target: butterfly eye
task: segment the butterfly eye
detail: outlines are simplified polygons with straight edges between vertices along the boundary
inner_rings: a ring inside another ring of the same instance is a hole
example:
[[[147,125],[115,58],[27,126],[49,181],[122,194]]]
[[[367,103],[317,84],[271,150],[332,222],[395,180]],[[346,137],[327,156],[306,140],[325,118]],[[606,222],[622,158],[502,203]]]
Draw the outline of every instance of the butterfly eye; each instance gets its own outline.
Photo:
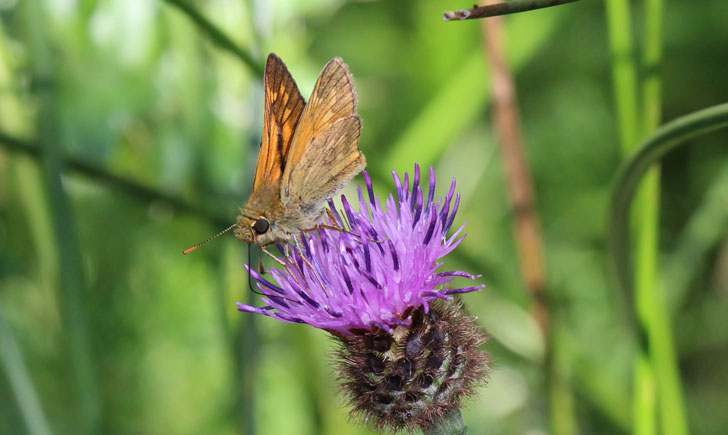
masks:
[[[266,233],[268,230],[270,226],[269,221],[263,218],[258,218],[255,222],[252,227],[256,234],[260,235]]]

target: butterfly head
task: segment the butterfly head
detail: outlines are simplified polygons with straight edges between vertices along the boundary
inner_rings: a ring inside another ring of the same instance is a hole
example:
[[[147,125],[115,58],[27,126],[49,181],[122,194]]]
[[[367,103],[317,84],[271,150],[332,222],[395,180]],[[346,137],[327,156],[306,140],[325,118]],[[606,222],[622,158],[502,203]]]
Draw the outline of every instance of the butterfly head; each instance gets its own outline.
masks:
[[[242,241],[251,244],[263,246],[280,242],[282,238],[276,228],[274,223],[268,218],[264,216],[254,216],[243,214],[237,218],[237,227],[235,230],[235,236]]]

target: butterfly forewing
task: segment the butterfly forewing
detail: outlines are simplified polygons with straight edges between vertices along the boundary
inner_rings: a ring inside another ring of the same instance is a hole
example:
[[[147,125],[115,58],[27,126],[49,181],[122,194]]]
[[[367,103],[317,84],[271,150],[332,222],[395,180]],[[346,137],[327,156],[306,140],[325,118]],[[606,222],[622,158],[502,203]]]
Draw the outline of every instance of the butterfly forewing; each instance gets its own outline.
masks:
[[[253,183],[253,194],[264,186],[280,183],[286,164],[293,137],[305,106],[305,102],[299,91],[295,82],[282,60],[274,54],[270,54],[266,63],[264,81],[265,94],[264,121],[264,127],[259,155]]]

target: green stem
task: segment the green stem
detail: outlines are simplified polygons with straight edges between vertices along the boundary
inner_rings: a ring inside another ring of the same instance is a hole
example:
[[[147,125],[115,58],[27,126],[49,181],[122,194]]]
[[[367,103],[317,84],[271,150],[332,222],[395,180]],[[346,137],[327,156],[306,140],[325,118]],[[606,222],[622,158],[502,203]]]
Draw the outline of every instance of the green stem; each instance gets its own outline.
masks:
[[[657,319],[661,317],[666,319],[664,298],[657,285],[659,225],[660,169],[658,165],[653,165],[646,174],[638,190],[633,212],[636,219],[635,268],[635,286],[634,303],[640,331],[645,331],[640,337],[637,359],[635,363],[635,434],[657,434],[655,416],[656,403],[662,403],[658,388],[662,381],[655,367],[656,346],[661,336],[668,335],[663,333],[666,321],[661,322]],[[654,6],[662,0],[646,0],[647,5],[646,18],[646,28],[643,44],[642,68],[645,73],[642,84],[641,138],[649,135],[660,124],[661,102],[661,81],[657,70],[661,56],[660,7]],[[675,359],[673,354],[662,357]]]
[[[645,31],[642,67],[644,74],[644,79],[642,87],[643,105],[643,127],[645,135],[653,131],[659,126],[661,118],[661,82],[659,72],[662,54],[662,32],[663,0],[645,0]]]
[[[634,394],[635,405],[633,411],[632,434],[654,434],[656,431],[654,412],[656,405],[656,391],[654,371],[648,357],[645,352],[639,351],[635,359],[634,366]]]
[[[655,311],[664,311],[664,303],[659,294],[656,281],[657,265],[659,206],[659,184],[660,174],[659,167],[653,166],[646,174],[638,189],[637,198],[633,207],[634,227],[636,238],[634,246],[635,253],[634,304],[640,331],[634,376],[634,395],[635,401],[634,416],[634,433],[647,435],[656,433],[655,424],[655,412],[657,400],[656,386],[660,382],[656,377],[651,357],[654,353],[656,327],[655,322]]]
[[[621,146],[624,154],[629,153],[636,145],[639,139],[637,77],[634,55],[634,51],[628,0],[609,0],[605,1],[609,41],[612,60],[612,76],[614,84],[614,96],[616,104]]]
[[[638,245],[646,252],[640,252],[637,267],[640,272],[636,285],[636,294],[638,311],[641,318],[640,323],[645,325],[649,345],[645,350],[649,351],[649,356],[657,386],[658,406],[662,432],[666,434],[682,435],[688,433],[682,390],[670,319],[667,308],[664,291],[657,287],[657,258],[658,246],[660,174],[659,167],[655,166],[649,171],[645,181],[645,195],[649,197],[643,206],[643,224],[651,228],[649,239]],[[644,80],[642,85],[643,107],[643,136],[647,136],[659,126],[661,115],[661,82],[659,72],[662,54],[662,36],[663,0],[645,0],[644,44],[642,67],[644,74]]]
[[[640,136],[640,121],[637,72],[629,0],[607,0],[605,4],[611,54],[612,58],[612,72],[622,154],[627,156],[638,143]],[[638,288],[652,288],[649,281],[654,275],[654,261],[656,233],[655,219],[656,215],[656,197],[657,175],[653,174],[645,184],[634,211],[635,229],[638,235],[635,248],[637,253]],[[639,434],[650,434],[654,432],[655,399],[655,381],[644,347],[640,347],[636,356],[634,376],[633,431]],[[643,292],[638,292],[639,296],[635,302],[637,311],[648,303]],[[640,313],[637,318],[645,317]]]
[[[190,18],[210,39],[217,46],[233,54],[249,67],[254,74],[259,77],[263,77],[264,71],[264,65],[254,59],[251,54],[234,43],[229,37],[185,0],[163,0],[178,9]]]
[[[8,381],[18,402],[19,409],[27,428],[27,432],[33,435],[43,435],[52,433],[50,428],[24,358],[11,328],[6,319],[1,304],[0,306],[0,361],[5,369]]]

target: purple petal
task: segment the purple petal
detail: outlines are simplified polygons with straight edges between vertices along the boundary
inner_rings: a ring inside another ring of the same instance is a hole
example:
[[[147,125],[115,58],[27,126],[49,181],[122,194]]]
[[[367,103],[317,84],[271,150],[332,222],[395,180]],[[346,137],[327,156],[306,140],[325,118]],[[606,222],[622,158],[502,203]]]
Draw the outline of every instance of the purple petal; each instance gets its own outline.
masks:
[[[429,212],[429,208],[434,200],[434,195],[435,191],[436,181],[434,169],[433,167],[430,167],[430,179],[428,195],[427,202],[427,208]]]
[[[444,227],[443,226],[442,234],[446,234],[449,230],[452,225],[456,213],[459,206],[460,199],[460,195],[459,192],[456,196],[455,203],[454,203],[452,212],[451,212],[447,221]]]
[[[412,226],[414,227],[417,223],[419,221],[421,213],[422,213],[422,192],[419,186],[417,186],[417,191],[416,195],[413,196],[413,204],[416,198],[416,203],[413,207],[415,211],[415,217],[414,215]]]
[[[270,316],[270,311],[262,308],[258,308],[243,304],[239,302],[235,302],[238,307],[238,311],[245,312],[249,312],[263,315]]]
[[[401,198],[403,197],[402,186],[400,179],[397,175],[395,171],[392,171],[393,180],[394,182],[398,200],[396,201],[401,204]]]
[[[371,179],[367,171],[363,171],[362,173],[363,175],[369,196],[370,202],[373,206],[375,202],[374,199],[374,195],[372,183]]]
[[[423,240],[423,244],[425,245],[429,244],[429,242],[431,238],[434,231],[435,226],[437,222],[437,216],[433,214],[431,220],[428,230],[424,239]]]
[[[413,181],[412,191],[414,192],[419,191],[420,173],[419,165],[415,163],[415,168],[414,172]],[[416,195],[412,195],[411,202],[411,208],[414,209],[416,204]]]
[[[480,290],[486,286],[484,285],[480,285],[478,286],[474,286],[457,289],[450,289],[445,292],[445,294],[449,295],[466,293]]]
[[[459,271],[447,271],[449,272],[444,272],[435,274],[436,276],[443,277],[464,277],[470,279],[477,279],[481,277],[481,275],[475,275],[469,274],[465,272]]]

